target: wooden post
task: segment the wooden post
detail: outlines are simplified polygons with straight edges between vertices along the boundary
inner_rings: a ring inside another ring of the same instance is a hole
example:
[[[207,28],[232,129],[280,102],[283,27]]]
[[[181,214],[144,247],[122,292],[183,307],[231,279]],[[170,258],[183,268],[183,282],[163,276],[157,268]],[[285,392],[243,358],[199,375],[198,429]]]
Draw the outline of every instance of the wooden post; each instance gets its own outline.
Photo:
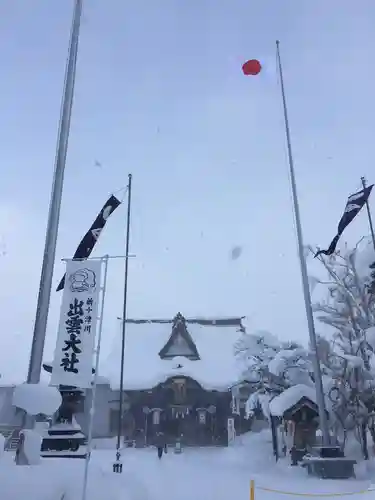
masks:
[[[250,483],[250,500],[255,500],[255,489],[254,480],[251,480]]]
[[[276,461],[278,461],[279,457],[279,447],[278,442],[277,429],[276,418],[273,416],[271,416],[270,421],[272,440],[273,451]]]

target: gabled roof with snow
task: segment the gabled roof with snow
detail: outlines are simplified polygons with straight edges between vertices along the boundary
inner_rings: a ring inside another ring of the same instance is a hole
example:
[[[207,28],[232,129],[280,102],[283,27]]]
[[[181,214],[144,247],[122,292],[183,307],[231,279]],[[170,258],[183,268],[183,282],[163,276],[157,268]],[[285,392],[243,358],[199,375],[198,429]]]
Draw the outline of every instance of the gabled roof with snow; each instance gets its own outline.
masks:
[[[271,415],[281,417],[285,414],[284,413],[305,398],[316,404],[316,394],[315,389],[306,385],[302,384],[298,384],[287,389],[279,395],[275,397],[270,401],[269,406],[270,411]]]
[[[159,353],[160,358],[165,359],[172,359],[177,356],[184,356],[189,359],[194,360],[199,360],[200,358],[197,348],[187,328],[186,321],[182,314],[178,313],[173,321],[171,335]]]
[[[175,320],[155,319],[146,320],[142,319],[136,320],[132,319],[126,320],[126,332],[124,374],[124,390],[137,390],[150,389],[174,376],[186,376],[192,378],[207,390],[227,390],[232,385],[237,382],[240,376],[240,368],[234,354],[234,344],[243,330],[240,316],[231,318],[188,318],[184,320],[190,340],[186,341],[187,336],[181,336],[183,341],[174,342],[178,336],[172,334],[173,327]],[[121,332],[119,331],[114,341],[110,354],[105,361],[101,363],[100,375],[108,379],[113,389],[119,389],[121,346]],[[194,359],[188,359],[191,348],[200,355]]]

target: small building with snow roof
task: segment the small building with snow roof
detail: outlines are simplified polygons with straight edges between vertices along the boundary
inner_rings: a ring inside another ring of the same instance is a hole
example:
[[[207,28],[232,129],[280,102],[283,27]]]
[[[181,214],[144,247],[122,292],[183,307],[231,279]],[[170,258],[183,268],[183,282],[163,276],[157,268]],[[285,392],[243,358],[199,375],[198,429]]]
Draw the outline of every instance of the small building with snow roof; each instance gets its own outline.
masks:
[[[302,459],[307,449],[317,444],[316,433],[319,426],[319,410],[316,401],[316,392],[314,387],[303,384],[299,384],[290,387],[272,399],[269,403],[269,410],[271,421],[271,427],[273,435],[273,442],[274,452],[277,457],[279,448],[276,444],[276,426],[281,423],[285,442],[283,443],[288,451],[294,450],[294,459]],[[329,416],[327,411],[327,417]]]
[[[152,444],[158,431],[162,431],[171,444],[180,438],[187,445],[227,445],[227,418],[232,415],[231,395],[230,388],[240,379],[240,369],[234,354],[234,344],[244,329],[240,317],[218,318],[186,318],[179,312],[174,319],[126,319],[126,326],[122,428],[121,433],[128,441],[136,441],[137,445]],[[118,336],[109,355],[100,368],[101,382],[98,386],[93,426],[94,437],[109,437],[117,434],[119,418],[119,398],[121,351],[121,335]],[[87,407],[91,398],[87,397]]]

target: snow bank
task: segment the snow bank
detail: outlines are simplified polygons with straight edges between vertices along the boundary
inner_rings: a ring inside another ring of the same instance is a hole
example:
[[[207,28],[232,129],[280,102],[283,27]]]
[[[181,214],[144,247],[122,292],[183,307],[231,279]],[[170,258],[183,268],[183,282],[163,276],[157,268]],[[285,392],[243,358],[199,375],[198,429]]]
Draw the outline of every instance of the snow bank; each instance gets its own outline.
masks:
[[[236,483],[240,482],[242,473],[245,477],[254,479],[256,491],[255,498],[261,500],[291,500],[300,496],[316,495],[318,500],[319,494],[326,497],[330,494],[347,493],[365,490],[371,486],[371,480],[374,476],[373,461],[367,463],[361,462],[362,471],[356,470],[357,478],[350,480],[322,480],[308,475],[304,468],[291,466],[289,455],[276,462],[273,454],[271,430],[267,429],[257,433],[249,432],[237,438],[233,447],[223,450],[221,457],[221,462],[226,469],[233,469],[232,474]],[[260,491],[261,487],[272,488],[286,492],[294,492],[297,496]],[[346,497],[354,500],[371,500],[373,493],[368,495],[360,494]],[[233,485],[232,496],[240,497],[235,494],[235,485]]]
[[[269,405],[270,411],[272,415],[281,417],[285,411],[289,409],[299,402],[304,396],[316,404],[316,393],[314,388],[301,384],[297,385],[289,388],[279,395],[272,399]]]
[[[51,459],[43,460],[40,466],[16,466],[12,460],[12,454],[7,452],[0,462],[0,500],[81,500],[83,482],[84,460]],[[137,479],[137,475],[126,470],[121,474],[116,474],[112,472],[113,453],[109,454],[105,452],[93,452],[89,470],[87,496],[87,500],[147,500],[149,497],[141,479]]]
[[[13,395],[13,405],[26,411],[28,414],[33,415],[41,414],[49,416],[53,415],[60,407],[62,400],[61,395],[57,388],[42,384],[29,384],[25,383],[15,387]]]
[[[65,491],[65,487],[64,483],[67,479],[63,474],[59,474],[59,470],[57,464],[52,463],[35,466],[17,466],[10,461],[11,456],[8,452],[0,464],[0,485],[1,490],[0,495],[1,500],[61,500]]]
[[[42,443],[42,439],[41,435],[37,432],[33,430],[28,429],[24,429],[20,432],[24,437],[24,442],[23,449],[28,461],[28,465],[38,465],[40,462],[40,452]]]
[[[233,465],[237,469],[246,468],[249,477],[254,478],[254,475],[267,471],[273,468],[275,464],[275,460],[272,449],[272,437],[270,429],[266,429],[257,433],[249,432],[237,437],[233,447],[228,448],[222,453],[221,460],[229,466]]]

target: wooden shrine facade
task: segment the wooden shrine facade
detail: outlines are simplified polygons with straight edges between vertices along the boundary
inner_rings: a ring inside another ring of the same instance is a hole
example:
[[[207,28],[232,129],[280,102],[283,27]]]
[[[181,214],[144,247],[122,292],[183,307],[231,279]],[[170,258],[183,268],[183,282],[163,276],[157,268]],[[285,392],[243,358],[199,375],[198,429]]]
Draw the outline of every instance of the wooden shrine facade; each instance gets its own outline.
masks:
[[[124,396],[123,434],[128,441],[135,441],[137,445],[152,445],[158,432],[163,432],[169,445],[181,440],[184,445],[199,446],[228,445],[228,418],[232,416],[230,384],[226,387],[222,380],[216,385],[222,389],[212,390],[212,373],[217,372],[215,349],[220,349],[220,340],[230,335],[234,337],[242,331],[241,318],[227,318],[210,320],[206,318],[186,320],[179,312],[173,320],[126,320],[130,323],[145,325],[151,336],[164,330],[159,352],[148,354],[154,357],[150,366],[155,366],[158,373],[148,373],[149,380],[159,376],[158,382],[152,387],[142,388],[142,390],[125,390]],[[212,347],[212,351],[207,349],[206,326],[211,328],[210,332],[217,344]],[[118,420],[118,411],[113,410],[114,431]],[[206,342],[203,357],[201,351],[202,343]],[[147,336],[146,331],[142,329],[144,342]],[[199,382],[194,378],[195,374],[199,378]],[[227,364],[233,364],[231,358]],[[201,343],[196,344],[197,337]],[[224,374],[227,368],[223,365]],[[194,338],[194,330],[198,335]]]
[[[230,406],[231,398],[229,392],[206,391],[192,378],[180,376],[170,378],[152,389],[144,391],[127,391],[123,424],[123,434],[126,440],[135,441],[137,446],[152,445],[158,432],[163,432],[168,444],[173,444],[179,439],[185,446],[198,446],[227,445],[227,420],[230,413]]]

